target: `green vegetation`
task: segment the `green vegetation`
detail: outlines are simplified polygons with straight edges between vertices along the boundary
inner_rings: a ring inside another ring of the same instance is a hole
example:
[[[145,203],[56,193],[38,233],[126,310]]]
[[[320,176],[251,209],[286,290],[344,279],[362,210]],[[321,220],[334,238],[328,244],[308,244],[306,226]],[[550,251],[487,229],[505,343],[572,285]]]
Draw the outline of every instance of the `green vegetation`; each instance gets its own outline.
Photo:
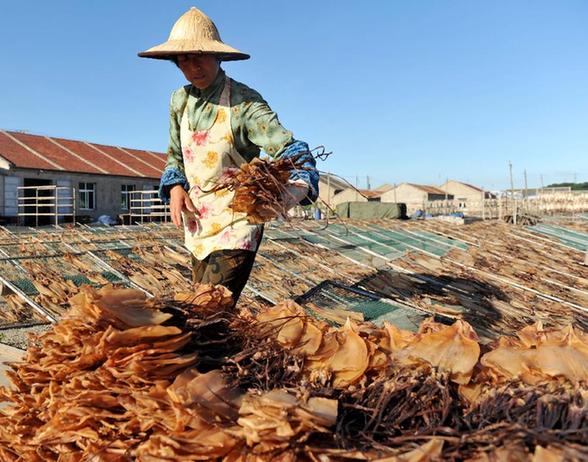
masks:
[[[566,182],[562,183],[557,183],[551,184],[547,186],[548,188],[555,187],[571,187],[571,190],[588,190],[588,182],[576,183],[569,182]]]

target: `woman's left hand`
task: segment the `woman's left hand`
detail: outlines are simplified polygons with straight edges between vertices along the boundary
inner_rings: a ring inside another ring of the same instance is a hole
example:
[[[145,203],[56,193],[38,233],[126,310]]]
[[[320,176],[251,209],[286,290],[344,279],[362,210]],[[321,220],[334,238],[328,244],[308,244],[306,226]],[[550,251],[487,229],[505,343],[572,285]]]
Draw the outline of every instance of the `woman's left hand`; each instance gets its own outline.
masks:
[[[282,194],[282,200],[286,211],[297,205],[307,196],[308,192],[308,185],[304,181],[298,180],[293,181],[289,180],[285,190]]]

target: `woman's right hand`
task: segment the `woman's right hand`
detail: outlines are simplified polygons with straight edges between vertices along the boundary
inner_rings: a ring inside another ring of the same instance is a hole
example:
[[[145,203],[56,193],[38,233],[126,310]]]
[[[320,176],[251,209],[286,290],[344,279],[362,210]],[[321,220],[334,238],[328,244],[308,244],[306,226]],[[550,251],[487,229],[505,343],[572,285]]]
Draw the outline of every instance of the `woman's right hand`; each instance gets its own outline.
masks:
[[[170,205],[172,220],[175,226],[179,229],[182,225],[182,212],[185,211],[196,213],[196,209],[188,194],[184,189],[183,186],[178,184],[172,187],[170,191]]]

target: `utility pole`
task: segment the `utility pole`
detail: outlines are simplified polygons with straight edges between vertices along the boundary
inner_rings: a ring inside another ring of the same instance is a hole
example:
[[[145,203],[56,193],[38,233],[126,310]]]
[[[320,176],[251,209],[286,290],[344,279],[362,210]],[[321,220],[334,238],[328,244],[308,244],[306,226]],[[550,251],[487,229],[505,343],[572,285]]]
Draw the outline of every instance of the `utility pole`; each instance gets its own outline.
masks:
[[[449,214],[448,195],[448,178],[446,178],[445,189],[445,215],[447,215]]]
[[[514,197],[514,186],[512,170],[512,162],[509,161],[510,180],[511,186],[511,197],[513,201],[513,212],[512,216],[513,220],[513,224],[517,225],[516,224],[517,219],[516,214],[516,201]]]
[[[498,212],[499,220],[502,221],[503,213],[503,201],[502,192],[501,190],[499,197],[498,208]]]
[[[331,207],[331,187],[330,183],[331,177],[331,173],[327,174],[327,202],[329,207]]]
[[[523,209],[527,214],[529,211],[529,204],[527,200],[528,196],[528,195],[527,172],[525,168],[524,173],[524,192],[523,205]]]
[[[369,174],[367,177],[366,175],[366,179],[367,189],[370,190],[371,190],[370,179]]]
[[[514,198],[514,186],[512,170],[512,162],[509,161],[510,182],[511,188],[511,197]]]

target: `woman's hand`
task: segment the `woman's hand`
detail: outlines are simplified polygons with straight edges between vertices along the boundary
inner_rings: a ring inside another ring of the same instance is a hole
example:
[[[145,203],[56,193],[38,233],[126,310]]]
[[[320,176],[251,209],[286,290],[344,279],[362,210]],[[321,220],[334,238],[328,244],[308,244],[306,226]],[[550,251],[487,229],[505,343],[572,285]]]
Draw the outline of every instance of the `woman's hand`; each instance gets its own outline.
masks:
[[[188,211],[196,214],[196,209],[188,194],[184,189],[183,186],[178,184],[172,187],[170,191],[170,205],[172,220],[178,229],[182,226],[182,211]]]
[[[307,196],[309,190],[308,186],[304,181],[300,180],[294,180],[296,181],[289,180],[285,190],[282,194],[282,199],[285,210],[288,210],[297,205]]]

